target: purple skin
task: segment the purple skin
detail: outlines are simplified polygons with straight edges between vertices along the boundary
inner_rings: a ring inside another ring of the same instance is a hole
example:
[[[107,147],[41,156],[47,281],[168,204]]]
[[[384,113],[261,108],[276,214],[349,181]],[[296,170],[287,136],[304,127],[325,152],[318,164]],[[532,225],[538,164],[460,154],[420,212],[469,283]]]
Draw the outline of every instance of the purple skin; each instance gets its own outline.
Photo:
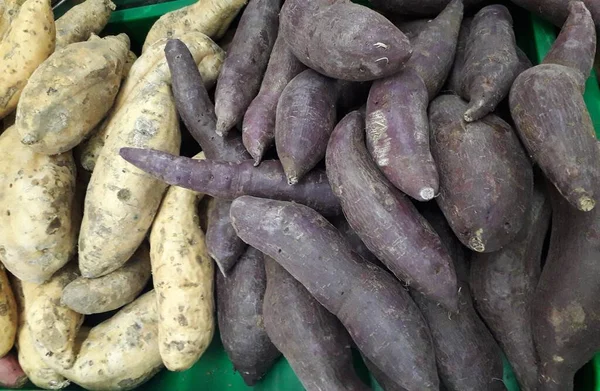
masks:
[[[18,389],[23,387],[27,383],[28,379],[27,375],[24,372],[19,364],[16,352],[13,350],[1,358],[0,359],[0,387],[5,387],[11,389]]]
[[[456,46],[454,62],[447,79],[446,88],[456,94],[460,94],[461,90],[462,76],[462,69],[464,65],[466,49],[466,46],[469,35],[473,17],[467,17],[463,18],[458,37]]]
[[[292,79],[306,68],[292,53],[280,34],[275,42],[265,74],[258,94],[248,108],[243,119],[242,132],[243,143],[247,150],[254,159],[256,167],[260,162],[265,152],[273,145],[275,138],[275,127],[277,104],[280,96],[286,86]]]
[[[412,44],[415,38],[417,38],[419,34],[427,28],[432,19],[427,18],[421,19],[394,21],[395,15],[389,15],[388,18],[405,34]]]
[[[430,103],[429,114],[432,152],[440,173],[440,194],[436,200],[453,230],[463,244],[476,252],[492,252],[500,249],[512,241],[520,231],[525,221],[530,204],[533,190],[533,169],[511,126],[495,115],[491,114],[480,121],[465,123],[462,117],[468,104],[455,95],[442,95]]]
[[[356,374],[353,367],[350,337],[337,318],[317,302],[303,286],[275,261],[265,255],[265,265],[267,276],[267,286],[264,299],[263,314],[265,328],[272,342],[281,351],[306,390],[350,391],[367,391],[371,389],[363,384]]]
[[[205,160],[197,160],[185,157],[175,156],[161,151],[131,148],[122,148],[120,154],[124,159],[153,176],[171,185],[179,186],[218,198],[232,200],[243,195],[248,195],[297,202],[307,205],[328,216],[337,216],[340,212],[340,205],[333,193],[325,172],[321,170],[314,170],[295,186],[288,186],[281,163],[275,160],[264,161],[260,166],[254,168],[252,159],[239,163]]]
[[[356,233],[350,226],[348,222],[344,216],[341,215],[329,220],[342,235],[346,239],[349,244],[351,249],[354,251],[364,259],[380,267],[385,267],[370,250],[369,250]]]
[[[501,5],[492,5],[483,8],[476,14],[471,24],[469,36],[467,40],[464,64],[462,68],[461,96],[470,102],[464,114],[465,121],[472,122],[480,119],[489,113],[493,112],[498,104],[506,97],[512,84],[521,68],[517,53],[512,18],[507,8]]]
[[[278,34],[279,14],[282,0],[250,0],[243,13],[220,73],[215,90],[215,112],[217,117],[216,132],[219,136],[226,136],[232,128],[242,120],[247,109],[259,91],[263,76],[268,64],[271,52]]]
[[[211,199],[208,211],[208,226],[206,232],[206,244],[208,252],[211,258],[215,259],[220,271],[224,276],[228,276],[228,271],[236,264],[239,258],[246,250],[247,246],[242,240],[238,238],[230,222],[229,212],[231,201],[220,199]],[[227,240],[230,238],[236,238],[236,240]]]
[[[313,210],[300,204],[243,196],[233,202],[231,210],[232,223],[238,234],[243,240],[274,259],[308,290],[314,298],[341,321],[362,353],[398,384],[408,389],[425,391],[438,390],[438,379],[430,333],[416,305],[402,285],[389,273],[367,262],[351,250],[348,244],[338,231],[323,217]]]
[[[412,54],[410,43],[404,34],[382,15],[366,7],[343,0],[339,1],[323,0],[287,0],[282,7],[280,17],[280,32],[297,58],[309,67],[327,76],[337,79],[356,81],[367,81],[389,76],[398,72]]]
[[[451,258],[441,242],[438,236],[406,196],[390,184],[377,168],[367,151],[364,142],[364,117],[356,111],[347,115],[338,125],[333,133],[328,146],[326,159],[327,173],[334,193],[338,198],[349,224],[375,256],[397,277],[413,288],[421,292],[451,311],[456,311],[458,306],[457,281]]]
[[[178,112],[186,127],[201,147],[207,159],[240,162],[250,158],[244,147],[240,135],[233,132],[225,137],[220,137],[215,134],[216,120],[213,104],[205,88],[197,66],[186,45],[178,39],[172,39],[167,42],[165,53],[172,79],[172,90]],[[221,216],[223,220],[211,218],[207,231],[207,247],[209,252],[222,272],[226,272],[243,252],[246,246],[236,235],[229,222],[229,212],[230,202],[221,201],[214,207],[220,209],[214,213]]]
[[[286,86],[281,95],[277,106],[275,136],[277,152],[285,171],[289,185],[295,184],[321,161],[325,154],[328,139],[335,125],[337,90],[335,81],[319,74],[312,70],[306,70],[298,75]]]
[[[589,77],[594,61],[596,49],[596,39],[595,26],[590,13],[582,1],[574,1],[569,4],[569,16],[562,28],[560,33],[542,62],[544,64],[557,64],[573,68],[580,71],[583,75],[585,80]]]
[[[391,379],[383,372],[369,360],[363,356],[363,360],[367,368],[371,375],[377,382],[380,387],[385,391],[408,391],[396,383]]]
[[[600,207],[590,212],[581,212],[569,205],[553,187],[549,186],[553,210],[551,239],[547,258],[535,294],[532,307],[533,335],[540,362],[542,384],[539,389],[546,391],[572,391],[575,372],[591,359],[600,348],[600,303],[598,299],[600,292],[600,261]]]
[[[562,27],[569,15],[569,5],[572,0],[510,0],[515,4],[549,21],[558,27]],[[600,3],[596,0],[583,0],[583,2],[590,11],[597,26],[600,28]]]
[[[543,64],[532,68],[522,73],[515,81],[511,90],[509,99],[511,114],[522,142],[532,157],[544,172],[546,176],[572,205],[583,211],[591,211],[596,204],[597,196],[595,186],[600,180],[600,154],[597,149],[594,128],[582,95],[583,75],[579,71],[569,67],[551,64]]]
[[[485,254],[474,253],[472,257],[470,282],[476,307],[509,360],[518,380],[521,391],[536,391],[539,386],[539,362],[533,341],[531,305],[541,271],[542,251],[545,238],[549,228],[551,215],[551,204],[545,193],[545,181],[539,181],[534,188],[533,198],[527,222],[518,236],[516,240],[497,252]]]
[[[430,152],[429,139],[429,126],[427,118],[427,109],[429,100],[426,86],[414,70],[407,69],[395,76],[376,81],[371,88],[367,102],[366,135],[367,147],[372,158],[386,178],[396,187],[414,199],[421,201],[431,200],[438,193],[439,177],[436,164]]]
[[[227,278],[218,273],[216,282],[217,288],[217,306],[218,324],[223,346],[236,371],[238,371],[248,386],[253,386],[264,376],[281,354],[271,341],[263,323],[263,304],[267,281],[262,252],[248,246],[247,251],[239,260]]]

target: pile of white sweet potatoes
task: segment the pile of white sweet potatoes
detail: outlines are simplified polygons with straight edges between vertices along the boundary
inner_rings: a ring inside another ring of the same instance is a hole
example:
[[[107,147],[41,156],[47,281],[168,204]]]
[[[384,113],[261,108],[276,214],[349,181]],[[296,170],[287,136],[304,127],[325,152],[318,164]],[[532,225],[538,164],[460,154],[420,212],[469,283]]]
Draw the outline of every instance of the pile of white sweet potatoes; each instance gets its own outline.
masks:
[[[574,373],[600,349],[600,149],[582,93],[594,63],[600,7],[592,0],[514,0],[518,5],[540,14],[563,29],[541,64],[534,66],[516,44],[512,7],[475,0],[372,0],[373,9],[345,0],[202,0],[162,16],[151,28],[143,45],[132,45],[127,34],[101,35],[115,6],[110,0],[84,0],[55,21],[49,0],[0,0],[0,386],[19,388],[29,381],[44,389],[60,389],[72,382],[91,390],[132,390],[163,369],[187,371],[203,356],[217,328],[230,360],[248,385],[255,385],[283,354],[307,390],[369,390],[353,369],[351,347],[359,350],[368,368],[384,391],[465,390],[504,390],[502,353],[508,358],[522,390],[573,390]],[[109,313],[100,324],[85,316]]]

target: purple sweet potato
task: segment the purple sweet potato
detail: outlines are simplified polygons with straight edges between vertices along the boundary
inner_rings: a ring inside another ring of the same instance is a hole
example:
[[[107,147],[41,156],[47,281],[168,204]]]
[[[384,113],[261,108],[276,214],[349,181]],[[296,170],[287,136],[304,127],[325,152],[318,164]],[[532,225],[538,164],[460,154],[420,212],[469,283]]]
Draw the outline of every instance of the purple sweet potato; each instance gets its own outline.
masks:
[[[208,254],[215,260],[220,271],[224,276],[228,275],[228,271],[234,266],[240,257],[246,250],[247,246],[242,240],[238,238],[230,222],[229,211],[231,202],[223,199],[211,199],[208,211],[208,225],[205,237]],[[237,240],[229,240],[234,237]]]
[[[408,285],[451,310],[456,310],[458,305],[456,278],[450,257],[441,242],[439,237],[419,213],[408,198],[387,181],[375,165],[367,151],[364,142],[364,119],[360,112],[356,111],[349,114],[338,124],[331,137],[327,150],[326,163],[328,176],[335,194],[339,199],[344,213],[350,225],[366,245],[386,266],[391,272]]]
[[[349,224],[345,217],[342,215],[330,219],[330,221],[346,240],[349,244],[351,249],[354,251],[364,259],[378,266],[383,266],[374,254],[369,250]]]
[[[366,391],[370,389],[356,375],[352,362],[351,342],[348,334],[337,318],[317,302],[303,286],[275,261],[265,255],[265,265],[267,277],[267,286],[264,298],[263,310],[264,324],[269,337],[273,343],[282,353],[306,390],[350,391]]]
[[[471,266],[470,282],[477,310],[504,351],[523,391],[536,391],[539,386],[539,373],[538,360],[533,340],[531,310],[531,304],[541,271],[542,253],[543,244],[550,224],[551,209],[550,202],[545,193],[544,183],[540,182],[534,188],[533,198],[526,224],[513,242],[497,252],[484,254],[478,253],[473,254]]]
[[[464,65],[467,41],[469,37],[470,29],[473,19],[473,17],[465,17],[462,21],[456,47],[455,53],[454,62],[447,78],[446,88],[456,94],[461,94],[462,73],[462,69]]]
[[[271,341],[265,329],[263,318],[263,303],[267,282],[263,254],[254,248],[249,248],[232,269],[229,276],[225,277],[221,274],[217,274],[217,306],[218,324],[224,348],[229,358],[248,386],[252,386],[262,378],[281,354]]]
[[[332,78],[355,81],[363,81],[372,80],[388,76],[400,71],[412,52],[409,41],[404,34],[383,16],[366,7],[352,3],[348,0],[287,0],[281,9],[280,22],[280,32],[297,58],[312,69]]]
[[[467,123],[462,118],[468,104],[457,96],[451,95],[443,95],[433,100],[429,108],[429,118],[431,130],[431,149],[440,173],[440,195],[436,200],[453,230],[463,244],[477,252],[491,252],[499,250],[514,239],[524,224],[531,201],[533,186],[533,172],[532,167],[511,126],[492,113],[481,120]]]
[[[392,15],[391,14],[390,19],[407,37],[412,44],[415,38],[417,38],[419,34],[427,28],[429,23],[433,19],[425,18],[421,19],[405,20],[395,22]]]
[[[582,86],[584,82],[581,72],[572,68],[553,64],[542,64],[523,72],[515,81],[510,93],[510,108],[512,117],[521,139],[529,153],[543,171],[546,176],[572,205],[583,211],[591,211],[596,204],[598,195],[595,186],[600,180],[600,154],[597,147],[593,125],[582,95]]]
[[[237,123],[241,122],[247,109],[259,91],[263,76],[268,63],[272,49],[278,34],[279,18],[278,18],[282,0],[250,0],[243,12],[217,82],[215,93],[215,111],[217,118],[216,131],[218,135],[225,136]]]
[[[406,391],[406,389],[397,384],[369,360],[363,356],[363,360],[366,366],[372,377],[376,380],[378,385],[385,391]]]
[[[558,27],[562,27],[569,15],[569,5],[572,0],[510,0],[515,4],[533,13],[541,16]],[[595,22],[596,26],[600,27],[600,3],[596,0],[583,0],[583,2],[590,11]]]
[[[600,207],[590,212],[582,212],[571,206],[553,187],[549,186],[553,210],[551,238],[547,258],[535,294],[532,306],[533,335],[537,351],[539,355],[542,385],[538,389],[546,391],[573,391],[573,375],[582,366],[591,359],[600,348],[600,303],[598,299],[600,292],[600,262]]]
[[[288,185],[281,163],[275,160],[264,161],[260,166],[254,167],[252,159],[238,164],[218,161],[204,160],[199,160],[167,154],[159,151],[130,148],[124,148],[120,150],[122,157],[139,168],[169,184],[183,187],[218,198],[232,200],[243,195],[249,195],[298,202],[307,205],[328,216],[334,216],[340,214],[340,205],[333,193],[325,172],[321,170],[314,170],[295,186]]]
[[[255,161],[255,165],[259,164],[266,150],[274,144],[275,134],[275,127],[277,104],[282,93],[287,84],[297,75],[305,69],[304,65],[294,56],[282,36],[279,35],[274,45],[268,65],[258,94],[248,108],[243,119],[242,134],[244,145]]]
[[[23,387],[27,383],[28,379],[26,375],[19,364],[16,352],[12,351],[0,359],[0,387],[12,389],[17,389]]]
[[[216,122],[214,106],[209,97],[196,64],[186,45],[180,40],[173,39],[168,42],[165,48],[165,53],[172,78],[172,90],[178,112],[188,130],[201,147],[207,159],[211,159],[238,162],[249,159],[250,155],[246,151],[239,134],[232,132],[223,138],[215,134]],[[244,243],[237,237],[229,222],[229,212],[230,202],[218,201],[214,207],[215,215],[220,215],[221,219],[211,219],[207,232],[207,249],[223,273],[236,262],[235,255],[239,256],[245,247]]]
[[[596,49],[596,36],[594,22],[589,11],[582,1],[572,1],[569,5],[569,16],[562,28],[560,33],[542,62],[544,64],[557,64],[573,68],[579,70],[583,75],[585,80],[589,77],[594,61]]]
[[[278,155],[284,168],[289,184],[295,184],[324,157],[328,139],[335,125],[336,117],[336,110],[337,90],[335,81],[309,69],[299,74],[286,86],[281,95],[277,106],[275,134],[275,141]]]
[[[465,121],[470,122],[475,121],[494,111],[496,107],[507,95],[513,82],[521,69],[517,51],[512,18],[507,8],[502,5],[495,4],[482,8],[475,16],[471,24],[468,38],[466,44],[464,63],[462,67],[462,76],[460,93],[463,98],[470,102],[464,114]]]
[[[360,351],[378,367],[399,385],[409,390],[438,390],[438,380],[430,333],[416,305],[399,281],[387,272],[367,262],[354,253],[338,231],[323,217],[313,210],[300,204],[243,196],[233,202],[231,210],[232,223],[239,236],[246,242],[274,259],[307,289],[324,307],[338,318],[348,331]]]

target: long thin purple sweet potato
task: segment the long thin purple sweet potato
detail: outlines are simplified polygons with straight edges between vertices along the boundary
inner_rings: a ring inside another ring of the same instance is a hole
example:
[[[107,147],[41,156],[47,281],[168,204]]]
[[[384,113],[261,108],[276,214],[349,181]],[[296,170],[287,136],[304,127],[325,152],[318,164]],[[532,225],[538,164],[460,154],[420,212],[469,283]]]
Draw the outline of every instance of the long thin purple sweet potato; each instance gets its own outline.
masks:
[[[582,95],[582,87],[584,79],[580,71],[560,65],[550,64],[541,64],[524,72],[515,80],[509,98],[511,114],[521,139],[528,152],[544,172],[546,176],[572,205],[583,211],[590,211],[596,206],[598,196],[595,186],[600,180],[600,154],[597,148],[593,124]]]
[[[441,242],[439,237],[419,213],[407,197],[389,183],[377,168],[368,153],[364,143],[364,119],[360,112],[356,111],[347,115],[336,127],[329,142],[326,159],[327,173],[334,192],[350,225],[366,245],[387,267],[391,272],[408,285],[449,309],[456,311],[458,304],[456,278],[451,259]]]
[[[357,81],[373,80],[391,75],[401,70],[403,65],[411,55],[412,50],[409,42],[405,35],[383,16],[366,7],[352,3],[348,0],[287,0],[281,9],[280,22],[280,32],[297,58],[311,68],[327,76],[338,79]]]
[[[211,199],[208,211],[208,222],[205,240],[208,254],[215,260],[220,271],[224,276],[228,276],[228,271],[234,266],[240,257],[245,251],[247,246],[242,240],[238,238],[231,224],[229,213],[231,201],[220,199]],[[235,237],[235,241],[230,239]]]
[[[476,307],[505,353],[517,377],[521,390],[526,391],[536,391],[539,386],[539,370],[537,354],[534,347],[532,328],[531,305],[541,270],[543,244],[549,228],[551,213],[550,202],[545,193],[545,183],[536,183],[527,222],[515,240],[510,244],[497,252],[484,254],[475,253],[472,257],[470,281]]]
[[[307,391],[308,390],[348,391],[366,391],[370,389],[357,377],[353,367],[350,337],[337,318],[317,302],[304,287],[273,259],[265,256],[265,265],[267,277],[267,286],[264,298],[263,313],[265,328],[272,342],[282,353]]]
[[[541,16],[558,27],[562,27],[569,15],[569,5],[572,0],[510,0],[515,4],[533,13]],[[582,0],[590,11],[596,24],[600,29],[600,3],[596,0]]]
[[[328,139],[335,125],[337,92],[335,81],[309,69],[299,74],[286,86],[281,95],[277,106],[275,136],[275,141],[278,155],[284,168],[289,184],[295,184],[324,157]]]
[[[263,304],[267,281],[264,262],[262,253],[254,248],[249,247],[233,268],[228,278],[219,273],[217,275],[217,312],[219,329],[224,348],[236,371],[238,371],[248,386],[252,386],[265,375],[275,361],[281,354],[269,338],[263,320]]]
[[[343,215],[339,215],[332,219],[330,221],[346,240],[349,244],[351,249],[363,258],[368,261],[378,266],[383,266],[376,256],[371,252],[349,224],[345,217]]]
[[[456,94],[461,94],[462,70],[464,65],[467,41],[470,33],[470,28],[474,17],[465,17],[462,21],[456,47],[454,61],[447,79],[446,88]]]
[[[244,147],[241,136],[234,131],[223,138],[215,134],[216,118],[213,104],[209,97],[196,64],[186,45],[180,40],[174,39],[168,41],[164,51],[171,74],[172,83],[171,87],[178,112],[188,130],[201,147],[207,159],[241,162],[250,158]],[[211,219],[207,231],[207,249],[219,267],[222,272],[226,272],[243,252],[246,246],[236,235],[229,222],[229,212],[230,202],[220,201],[214,205],[214,216],[219,215],[221,219]]]
[[[265,70],[269,61],[270,55],[278,33],[279,19],[278,18],[282,0],[250,0],[243,13],[241,18],[218,79],[215,92],[215,111],[217,118],[216,131],[218,135],[225,136],[237,123],[241,122],[247,109],[259,91]]]
[[[431,130],[431,148],[440,173],[440,194],[437,201],[453,230],[463,244],[477,252],[490,252],[499,250],[514,239],[523,226],[531,200],[533,188],[533,174],[532,167],[511,126],[492,113],[482,120],[469,123],[464,122],[463,116],[468,104],[457,96],[451,95],[443,95],[433,100],[429,108],[429,118]]]
[[[562,28],[560,33],[542,62],[544,64],[556,64],[570,67],[579,70],[583,75],[586,80],[589,76],[593,66],[596,49],[596,40],[595,26],[590,13],[582,1],[572,1],[569,5],[569,16]]]
[[[549,251],[536,291],[532,307],[533,335],[540,362],[542,385],[538,389],[546,391],[572,391],[575,372],[593,357],[600,348],[600,304],[598,298],[600,294],[600,262],[600,207],[590,212],[581,212],[571,206],[554,188],[550,187],[550,197],[553,209],[552,228]]]
[[[242,136],[244,145],[255,161],[255,165],[259,164],[266,150],[274,143],[275,135],[275,127],[277,104],[284,89],[293,78],[306,68],[293,54],[280,34],[275,42],[259,92],[248,108],[243,119]]]
[[[479,390],[498,391],[505,390],[502,380],[503,370],[501,351],[498,345],[483,322],[479,317],[473,305],[468,280],[468,257],[440,211],[429,207],[423,214],[435,229],[452,255],[459,281],[459,311],[455,314],[451,314],[417,292],[412,292],[413,297],[427,321],[432,332],[438,370],[441,380],[449,390]]]
[[[465,121],[470,122],[475,121],[494,111],[496,107],[507,95],[513,82],[518,75],[520,64],[516,49],[516,43],[513,28],[513,21],[509,11],[505,6],[496,4],[482,8],[475,16],[471,24],[469,36],[467,40],[464,61],[462,68],[461,95],[469,104],[464,114]]]
[[[123,148],[120,153],[123,158],[139,168],[169,184],[188,188],[218,198],[232,200],[243,195],[249,195],[297,202],[307,205],[328,216],[334,216],[340,213],[340,205],[333,193],[325,172],[321,170],[314,170],[295,186],[288,185],[281,163],[275,160],[264,161],[260,166],[254,167],[252,159],[238,164],[219,161],[199,160],[167,154],[159,151],[130,148]]]
[[[274,259],[307,289],[325,308],[336,316],[346,328],[361,352],[393,380],[408,390],[438,390],[438,380],[430,333],[417,307],[401,284],[389,273],[367,262],[354,253],[338,231],[323,217],[313,210],[300,204],[242,196],[233,202],[231,210],[232,223],[238,234],[243,240]]]

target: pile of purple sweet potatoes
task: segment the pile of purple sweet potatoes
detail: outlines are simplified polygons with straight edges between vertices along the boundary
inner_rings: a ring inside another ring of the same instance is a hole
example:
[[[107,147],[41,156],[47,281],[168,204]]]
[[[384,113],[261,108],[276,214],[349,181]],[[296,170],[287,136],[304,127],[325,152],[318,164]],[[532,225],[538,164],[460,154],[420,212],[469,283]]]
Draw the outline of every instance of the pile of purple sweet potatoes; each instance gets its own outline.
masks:
[[[171,38],[165,50],[172,79],[171,87],[178,113],[197,145],[186,150],[205,151],[206,161],[153,150],[122,148],[121,157],[167,184],[184,187],[216,198],[208,217],[207,247],[217,266],[217,306],[220,333],[227,353],[248,384],[255,384],[283,354],[307,390],[368,390],[353,370],[351,348],[357,348],[371,372],[385,390],[504,390],[502,351],[512,366],[522,390],[573,390],[573,376],[600,348],[600,164],[600,149],[582,94],[594,62],[600,8],[596,1],[514,0],[563,28],[543,62],[535,67],[516,45],[512,15],[504,5],[485,5],[475,0],[373,0],[373,9],[339,0],[250,0],[241,16],[211,100],[192,56],[183,41]]]

